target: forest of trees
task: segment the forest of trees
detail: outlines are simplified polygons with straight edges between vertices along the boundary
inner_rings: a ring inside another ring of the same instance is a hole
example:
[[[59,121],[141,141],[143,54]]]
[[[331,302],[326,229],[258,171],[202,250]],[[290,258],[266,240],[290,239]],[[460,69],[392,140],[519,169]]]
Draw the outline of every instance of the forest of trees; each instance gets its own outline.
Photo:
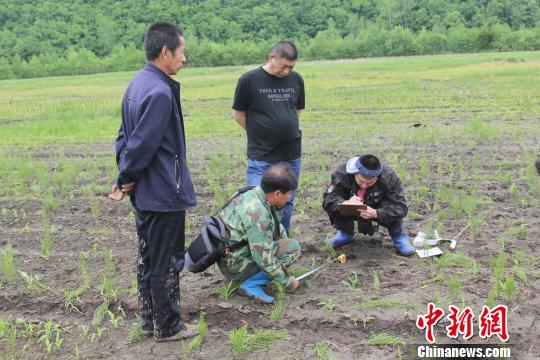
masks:
[[[186,33],[188,63],[197,66],[231,65],[263,62],[272,43],[279,39],[291,39],[299,44],[301,59],[325,59],[487,51],[540,50],[540,0],[269,0],[156,0],[152,1],[138,0],[43,0],[39,1],[19,0],[0,0],[0,79],[88,73],[137,69],[145,62],[142,44],[145,29],[155,21],[168,21],[180,25]]]

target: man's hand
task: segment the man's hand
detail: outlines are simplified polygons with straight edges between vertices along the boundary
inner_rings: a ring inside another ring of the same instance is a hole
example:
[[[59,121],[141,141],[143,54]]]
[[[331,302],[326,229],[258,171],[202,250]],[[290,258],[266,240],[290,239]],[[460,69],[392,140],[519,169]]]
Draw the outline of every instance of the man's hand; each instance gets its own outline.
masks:
[[[299,283],[298,279],[295,278],[294,281],[293,285],[293,289],[297,289],[299,285]]]
[[[117,186],[115,183],[112,187],[111,193],[108,195],[109,199],[110,199],[114,201],[121,201],[125,195]]]
[[[137,182],[133,181],[128,183],[122,184],[122,186],[120,190],[117,185],[113,184],[111,191],[112,192],[108,195],[109,199],[116,201],[120,201],[124,198],[125,194],[131,192],[135,187],[136,183]]]
[[[242,111],[233,110],[232,115],[233,119],[245,130],[246,130],[246,112]]]
[[[359,209],[358,211],[361,218],[366,220],[373,219],[377,218],[378,216],[377,210],[370,207],[368,205],[367,208],[364,210]]]
[[[122,191],[124,193],[128,193],[134,190],[136,183],[135,181],[130,181],[132,182],[122,184],[121,192]]]
[[[343,203],[346,204],[363,204],[363,202],[361,198],[355,195],[349,199],[344,201]]]

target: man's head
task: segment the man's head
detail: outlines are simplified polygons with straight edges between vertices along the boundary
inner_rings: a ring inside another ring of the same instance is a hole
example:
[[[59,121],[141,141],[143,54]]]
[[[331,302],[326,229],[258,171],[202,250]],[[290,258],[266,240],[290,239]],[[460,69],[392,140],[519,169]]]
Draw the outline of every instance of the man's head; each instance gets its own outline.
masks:
[[[354,175],[356,183],[360,186],[360,188],[366,189],[374,185],[377,181],[379,175],[381,174],[383,166],[379,159],[373,155],[369,154],[365,154],[360,156],[351,158],[347,163],[346,168],[346,173]]]
[[[266,198],[271,207],[282,209],[289,199],[293,190],[297,188],[298,181],[292,167],[286,163],[283,162],[272,166],[265,172],[262,178],[260,186],[266,195]]]
[[[175,75],[182,67],[186,60],[184,53],[185,43],[182,30],[176,26],[165,22],[159,22],[152,25],[145,34],[144,41],[144,46],[147,60],[157,66],[169,75]]]
[[[292,42],[288,41],[278,41],[274,46],[269,56],[268,65],[270,72],[274,75],[278,77],[285,77],[291,73],[297,61],[298,56],[298,52],[296,46]]]

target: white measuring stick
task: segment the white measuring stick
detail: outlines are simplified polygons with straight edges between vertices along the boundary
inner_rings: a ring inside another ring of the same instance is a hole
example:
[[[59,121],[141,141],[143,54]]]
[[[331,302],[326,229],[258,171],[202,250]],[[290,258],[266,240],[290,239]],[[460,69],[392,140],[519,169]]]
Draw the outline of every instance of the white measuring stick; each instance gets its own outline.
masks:
[[[470,226],[470,222],[466,227],[461,230],[451,241],[451,243],[449,249],[450,251],[454,251],[456,247],[457,243],[456,239]]]

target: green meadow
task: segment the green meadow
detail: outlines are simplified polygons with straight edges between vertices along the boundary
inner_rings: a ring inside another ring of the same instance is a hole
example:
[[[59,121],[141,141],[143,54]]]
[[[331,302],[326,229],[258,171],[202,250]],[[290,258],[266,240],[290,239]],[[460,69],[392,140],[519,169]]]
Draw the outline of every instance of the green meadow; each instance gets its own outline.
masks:
[[[457,252],[435,260],[407,259],[415,284],[405,284],[398,290],[418,293],[407,300],[407,308],[420,309],[428,301],[472,305],[503,303],[524,308],[537,305],[531,296],[538,287],[538,256],[540,180],[534,168],[540,140],[540,52],[513,52],[301,62],[294,68],[305,78],[306,108],[300,119],[303,136],[303,166],[292,234],[309,246],[300,265],[307,269],[313,261],[325,257],[321,241],[334,232],[319,205],[334,166],[363,151],[377,154],[401,176],[409,202],[408,234],[437,229],[441,234],[454,235],[468,223],[471,227],[459,243]],[[120,122],[120,102],[134,71],[91,75],[0,81],[0,289],[9,300],[0,300],[0,348],[12,355],[68,353],[79,358],[99,354],[104,344],[125,343],[135,320],[133,310],[126,306],[136,293],[133,286],[136,247],[133,237],[133,219],[129,203],[113,204],[105,197],[116,174],[114,142]],[[184,69],[178,74],[188,143],[188,155],[199,206],[189,212],[188,237],[194,234],[203,217],[244,182],[246,137],[231,117],[232,98],[238,77],[253,66]],[[392,257],[383,258],[380,270],[367,273],[359,287],[349,281],[351,297],[375,306],[359,306],[336,296],[337,307],[364,318],[363,327],[376,326],[382,315],[365,313],[394,299],[394,288],[385,286],[384,273],[403,265]],[[194,296],[209,296],[208,310],[220,301],[217,287],[195,292],[184,301],[199,305]],[[125,344],[113,350],[120,357],[143,350]],[[205,359],[224,350],[210,344],[199,355]],[[197,288],[200,279],[195,275],[187,275],[182,286]],[[320,302],[327,305],[329,290],[320,287]],[[302,303],[304,297],[287,295],[285,302]],[[336,285],[350,277],[350,272],[337,275]],[[303,347],[324,340],[313,335]],[[229,335],[220,333],[211,335],[227,343]],[[393,342],[390,352],[399,351],[401,341]],[[414,333],[407,343],[419,343]],[[250,326],[266,327],[266,323],[256,322]],[[337,311],[325,314],[332,321]],[[210,328],[217,324],[207,315]],[[300,329],[309,334],[311,327]],[[523,316],[535,316],[524,310]]]

